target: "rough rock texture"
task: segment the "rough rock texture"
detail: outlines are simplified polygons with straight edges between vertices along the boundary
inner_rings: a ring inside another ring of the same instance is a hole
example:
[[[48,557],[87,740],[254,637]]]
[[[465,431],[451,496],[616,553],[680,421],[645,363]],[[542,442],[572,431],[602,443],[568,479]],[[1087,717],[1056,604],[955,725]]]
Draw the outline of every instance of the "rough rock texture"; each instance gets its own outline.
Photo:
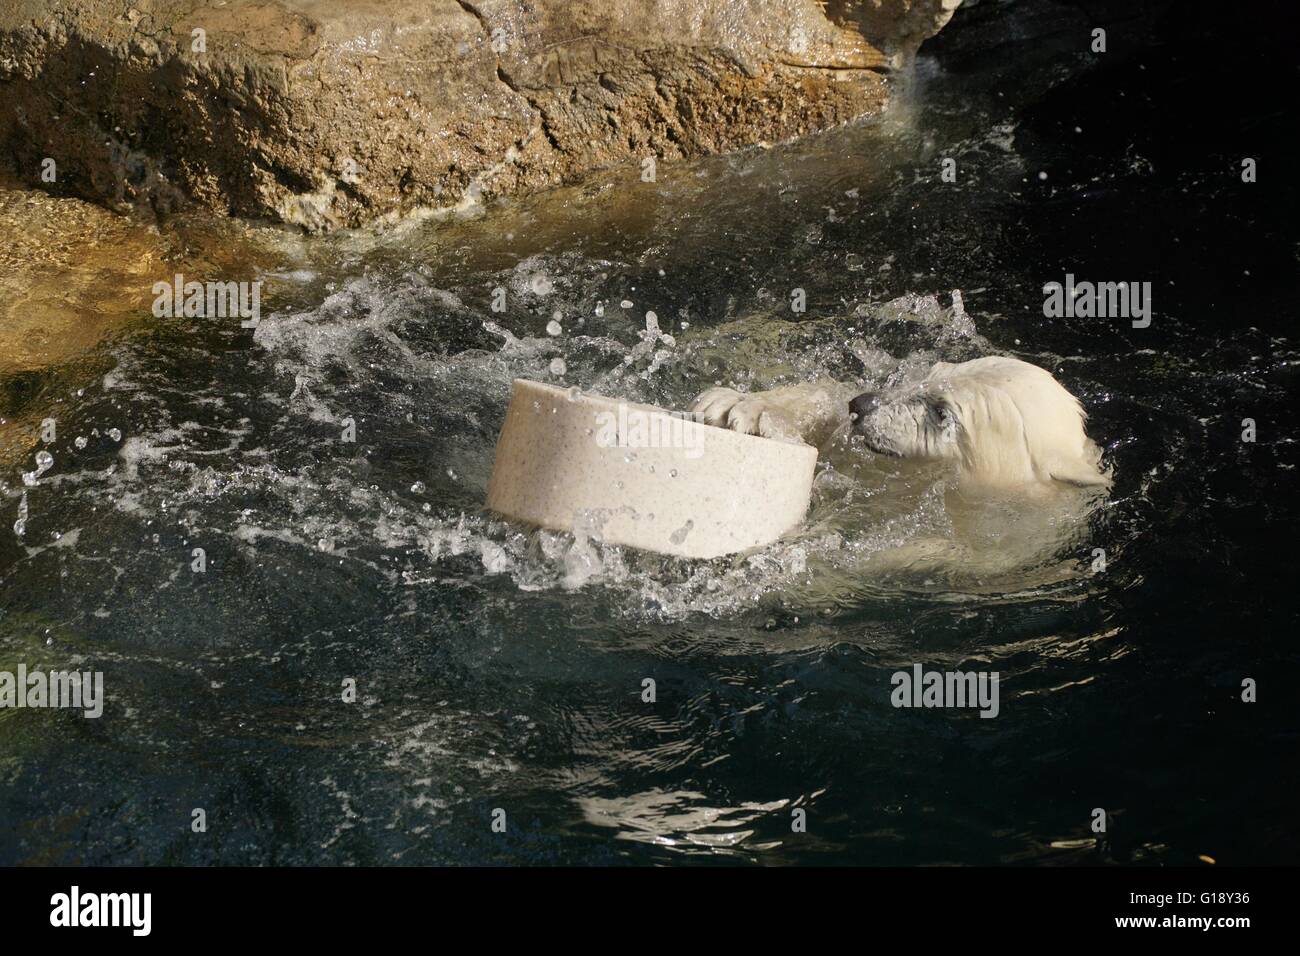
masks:
[[[116,204],[148,202],[164,210],[187,198],[228,214],[279,219],[317,229],[357,224],[414,209],[447,207],[573,179],[597,167],[683,158],[802,135],[878,110],[886,98],[889,74],[946,22],[958,0],[377,0],[6,0],[0,7],[0,149],[23,181],[40,185],[44,159],[54,159],[58,178],[44,187]]]

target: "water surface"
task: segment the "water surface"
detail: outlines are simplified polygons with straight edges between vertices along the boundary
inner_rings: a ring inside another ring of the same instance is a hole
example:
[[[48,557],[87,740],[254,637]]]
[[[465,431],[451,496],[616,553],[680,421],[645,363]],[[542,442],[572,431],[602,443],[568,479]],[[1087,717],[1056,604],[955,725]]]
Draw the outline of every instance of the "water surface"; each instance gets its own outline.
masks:
[[[1257,102],[1211,136],[1173,133],[1158,117],[1210,40],[1167,19],[1131,24],[1104,65],[1086,53],[1087,21],[1067,9],[1020,4],[969,11],[927,53],[889,116],[798,143],[661,168],[653,185],[629,169],[457,218],[409,222],[383,232],[319,238],[190,216],[139,224],[11,186],[0,193],[8,257],[0,326],[0,668],[103,670],[108,698],[102,719],[46,710],[0,711],[0,863],[13,864],[863,863],[1294,862],[1296,845],[1295,562],[1294,305],[1297,240],[1275,186],[1244,194],[1234,168],[1243,149],[1266,154],[1283,119]],[[838,448],[822,458],[807,526],[768,549],[716,562],[679,561],[510,526],[480,508],[512,378],[528,377],[677,408],[715,382],[753,389],[827,374],[869,387],[984,354],[1012,354],[1050,369],[1082,400],[1117,481],[1108,500],[1076,500],[1049,516],[1014,502],[971,508],[943,473]],[[255,332],[225,320],[153,318],[150,285],[177,272],[196,279],[263,279],[263,319]],[[1156,318],[1147,330],[1116,320],[1043,318],[1041,285],[1069,273],[1096,280],[1153,282]],[[913,665],[1000,673],[1001,714],[894,709],[890,676]],[[1088,828],[1096,807],[1111,814],[1104,839]],[[1259,681],[1260,703],[1240,702],[1243,678]],[[790,312],[791,290],[806,291],[807,313]],[[938,176],[945,157],[957,160],[957,183]],[[1258,441],[1240,440],[1245,417],[1258,421]],[[193,809],[206,810],[207,833],[191,832]]]

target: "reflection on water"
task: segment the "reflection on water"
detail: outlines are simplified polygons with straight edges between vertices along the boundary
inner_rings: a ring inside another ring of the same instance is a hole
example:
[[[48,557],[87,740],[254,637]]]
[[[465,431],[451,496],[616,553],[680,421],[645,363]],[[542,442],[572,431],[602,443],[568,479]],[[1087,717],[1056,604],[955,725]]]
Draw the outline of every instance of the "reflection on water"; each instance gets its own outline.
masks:
[[[731,848],[747,841],[746,850],[759,851],[772,849],[779,844],[751,842],[756,833],[745,826],[758,818],[784,810],[788,802],[780,800],[764,804],[748,804],[732,808],[710,807],[704,794],[693,792],[668,793],[652,791],[619,798],[589,798],[579,800],[585,819],[593,825],[618,829],[617,838],[651,843],[690,852],[692,848],[711,854],[725,853]]]
[[[660,862],[679,860],[873,863],[1187,861],[1204,852],[1259,860],[1289,816],[1287,746],[1296,724],[1273,712],[1267,729],[1235,701],[1241,676],[1287,667],[1274,615],[1294,615],[1283,563],[1252,549],[1241,529],[1293,517],[1282,488],[1295,466],[1294,428],[1277,416],[1296,357],[1285,332],[1236,324],[1232,343],[1169,295],[1156,337],[1041,317],[1041,283],[1080,263],[1058,227],[1060,209],[1092,210],[1099,184],[1129,204],[1159,188],[1130,145],[1083,160],[1026,113],[1088,72],[1040,45],[980,74],[952,77],[930,60],[889,118],[797,144],[664,168],[653,185],[626,171],[450,220],[403,223],[382,232],[306,239],[283,230],[184,218],[153,226],[17,189],[0,190],[0,284],[0,666],[102,668],[109,700],[100,722],[40,710],[0,711],[1,863]],[[940,468],[879,458],[843,442],[822,456],[806,526],[772,546],[732,558],[694,563],[511,526],[480,509],[512,378],[524,376],[679,409],[714,382],[754,389],[827,375],[873,387],[921,374],[932,362],[1012,353],[1050,369],[1082,399],[1118,481],[1109,499],[1070,493],[1048,503],[963,498]],[[150,287],[175,275],[265,282],[257,330],[218,320],[152,318]],[[891,707],[890,675],[914,665],[1001,673],[1001,716]],[[1231,439],[1245,406],[1270,423],[1272,440],[1249,448]],[[1112,812],[1116,830],[1100,843],[1087,828],[1098,805]],[[187,830],[198,805],[214,824],[201,840]],[[957,185],[934,175],[941,157],[958,159]],[[807,292],[808,313],[790,312],[791,290]]]

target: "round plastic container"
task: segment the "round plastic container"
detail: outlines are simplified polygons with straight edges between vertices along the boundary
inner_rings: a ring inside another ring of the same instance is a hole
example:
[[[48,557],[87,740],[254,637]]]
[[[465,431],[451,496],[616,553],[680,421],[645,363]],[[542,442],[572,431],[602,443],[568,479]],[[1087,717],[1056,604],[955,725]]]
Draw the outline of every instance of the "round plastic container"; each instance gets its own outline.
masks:
[[[545,528],[581,533],[604,542],[691,558],[709,558],[759,547],[773,541],[801,523],[808,508],[817,453],[812,446],[747,435],[694,421],[689,415],[517,379],[498,442],[486,507],[514,520]]]

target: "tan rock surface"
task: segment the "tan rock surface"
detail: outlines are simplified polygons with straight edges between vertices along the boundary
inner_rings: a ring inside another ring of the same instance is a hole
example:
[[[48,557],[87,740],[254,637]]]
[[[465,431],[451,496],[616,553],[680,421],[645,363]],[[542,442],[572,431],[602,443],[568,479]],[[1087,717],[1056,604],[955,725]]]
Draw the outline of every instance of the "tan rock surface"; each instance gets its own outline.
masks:
[[[219,0],[12,0],[0,9],[0,146],[17,175],[30,184],[119,205],[147,202],[165,211],[187,198],[226,214],[274,218],[316,229],[351,226],[420,208],[447,208],[576,179],[596,167],[673,160],[795,137],[878,111],[887,98],[888,76],[946,21],[957,0],[674,0]],[[55,160],[57,181],[40,183],[45,159]]]

